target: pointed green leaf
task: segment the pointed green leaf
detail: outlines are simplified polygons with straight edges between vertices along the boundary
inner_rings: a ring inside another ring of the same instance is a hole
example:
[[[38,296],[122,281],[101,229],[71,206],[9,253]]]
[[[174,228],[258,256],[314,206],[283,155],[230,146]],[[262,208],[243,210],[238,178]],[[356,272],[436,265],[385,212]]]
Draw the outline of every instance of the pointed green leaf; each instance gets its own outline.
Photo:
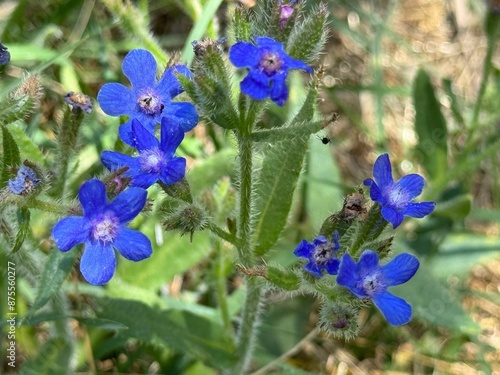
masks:
[[[33,162],[41,165],[45,164],[47,159],[32,140],[25,132],[22,127],[17,125],[18,124],[14,124],[8,128],[13,138],[16,142],[18,146],[23,160],[28,159]]]
[[[427,73],[421,69],[417,74],[414,82],[413,97],[416,114],[415,119],[415,128],[419,140],[415,150],[418,157],[421,163],[425,168],[430,178],[434,180],[441,176],[445,175],[448,168],[447,153],[447,131],[446,122],[440,108],[440,104],[435,95],[433,86]]]
[[[11,251],[13,253],[19,250],[23,243],[30,228],[30,211],[25,207],[20,208],[18,214],[19,229],[17,234],[14,245]]]
[[[256,255],[264,255],[276,242],[286,223],[292,202],[293,196],[302,167],[307,147],[309,136],[298,136],[298,137],[269,146],[266,151],[256,190],[256,195],[254,211],[257,216],[254,226],[255,243],[256,243],[255,251]],[[314,107],[317,95],[316,87],[312,86],[306,99],[301,109],[292,122],[290,126],[302,122],[311,120],[314,113]]]
[[[31,308],[31,313],[35,312],[46,304],[50,299],[60,288],[62,284],[71,270],[77,256],[78,252],[74,250],[64,253],[58,250],[52,250],[48,258],[40,280],[37,296]]]
[[[159,310],[135,301],[116,299],[101,299],[100,304],[102,309],[98,314],[99,318],[109,319],[127,326],[128,330],[123,332],[128,336],[162,345],[178,350],[183,353],[189,353],[195,357],[210,363],[219,368],[225,368],[234,364],[235,358],[234,354],[235,348],[229,336],[227,336],[222,326],[200,316],[187,311],[175,310]]]
[[[2,172],[0,179],[0,189],[6,186],[8,180],[12,177],[8,167],[16,166],[20,166],[21,162],[19,149],[15,141],[7,127],[2,126],[3,149]]]
[[[267,280],[271,283],[279,287],[286,290],[297,290],[300,286],[300,279],[297,274],[290,270],[282,268],[272,267],[267,267]]]

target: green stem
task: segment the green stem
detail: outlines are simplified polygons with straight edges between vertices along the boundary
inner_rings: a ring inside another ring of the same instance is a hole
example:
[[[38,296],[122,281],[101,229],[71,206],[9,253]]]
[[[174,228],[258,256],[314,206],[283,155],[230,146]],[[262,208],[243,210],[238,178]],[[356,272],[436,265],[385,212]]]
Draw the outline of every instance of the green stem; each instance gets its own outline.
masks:
[[[237,247],[240,260],[243,265],[249,267],[252,265],[251,232],[251,197],[252,175],[252,144],[249,138],[249,135],[239,131],[238,136],[240,171],[239,179],[240,177],[239,223],[238,233],[242,243]]]
[[[241,240],[240,240],[230,233],[221,228],[217,225],[211,221],[207,223],[207,228],[213,233],[222,239],[234,245],[239,247],[241,243]]]
[[[62,215],[67,214],[69,207],[62,206],[47,202],[41,201],[37,199],[31,199],[26,203],[26,207],[40,210],[56,214],[60,214]]]
[[[246,293],[245,303],[242,315],[241,324],[238,334],[237,341],[237,347],[236,351],[238,362],[234,368],[232,374],[235,375],[243,375],[248,367],[254,347],[254,343],[258,324],[258,318],[260,311],[260,306],[263,288],[260,282],[257,278],[247,278]]]
[[[228,304],[227,299],[227,295],[226,276],[224,270],[224,256],[223,247],[220,241],[216,242],[217,258],[218,265],[215,269],[216,283],[216,290],[218,301],[219,307],[221,314],[222,319],[226,332],[232,332],[232,324],[229,312]]]
[[[253,252],[251,238],[252,234],[251,221],[252,157],[252,143],[250,139],[251,131],[255,120],[255,116],[247,116],[241,129],[236,133],[238,141],[239,151],[239,162],[240,193],[239,210],[238,235],[241,240],[240,244],[237,248],[240,260],[244,267],[252,267],[255,261],[253,256]],[[237,337],[237,343],[236,352],[238,361],[231,371],[232,375],[240,375],[244,374],[250,361],[254,347],[254,343],[257,331],[259,311],[263,288],[256,278],[247,278],[245,303],[243,309],[241,320]]]

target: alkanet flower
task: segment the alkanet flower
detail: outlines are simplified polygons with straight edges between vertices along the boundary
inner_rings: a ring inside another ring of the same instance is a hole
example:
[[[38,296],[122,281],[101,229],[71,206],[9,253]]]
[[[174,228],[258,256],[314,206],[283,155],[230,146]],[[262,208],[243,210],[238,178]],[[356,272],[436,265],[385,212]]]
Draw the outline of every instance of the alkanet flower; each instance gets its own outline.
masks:
[[[390,293],[386,288],[407,282],[416,272],[419,266],[419,261],[415,256],[405,253],[398,255],[388,263],[382,266],[379,265],[379,258],[377,253],[371,250],[365,250],[361,255],[357,264],[348,253],[344,254],[341,261],[337,278],[337,283],[342,286],[349,288],[351,292],[359,298],[370,298],[391,325],[399,326],[408,323],[411,318],[412,311],[411,307],[405,300]]]
[[[371,179],[364,180],[364,185],[370,187],[370,198],[381,206],[381,213],[384,219],[391,223],[394,229],[401,224],[405,215],[417,218],[421,218],[431,213],[435,207],[435,202],[412,202],[414,198],[421,194],[425,182],[423,177],[417,174],[412,174],[406,175],[396,182],[393,180],[390,161],[388,154],[382,154],[376,159],[373,169],[373,173],[375,180]]]
[[[315,276],[320,277],[323,275],[323,270],[332,275],[336,275],[338,271],[340,262],[336,255],[337,252],[340,247],[338,240],[338,232],[335,230],[333,237],[333,241],[331,242],[321,235],[315,238],[311,244],[305,240],[301,241],[294,251],[294,254],[298,257],[302,257],[308,259],[308,262],[303,269]]]
[[[136,217],[145,205],[147,193],[144,189],[136,187],[129,188],[118,195],[111,203],[107,203],[105,184],[99,180],[93,179],[87,181],[80,187],[78,195],[83,209],[83,216],[71,216],[58,221],[52,231],[52,235],[59,249],[64,252],[81,243],[86,244],[80,263],[80,270],[86,280],[93,285],[101,285],[107,283],[113,276],[116,266],[115,249],[125,258],[134,261],[139,261],[149,257],[152,253],[151,241],[143,233],[128,228],[126,224]]]
[[[8,181],[8,186],[10,190],[13,194],[20,195],[27,195],[34,191],[41,181],[37,176],[34,170],[29,167],[23,164],[18,170],[15,178]]]
[[[148,51],[141,49],[134,49],[129,52],[124,59],[122,66],[122,71],[132,84],[131,90],[120,83],[106,83],[98,93],[97,100],[105,113],[112,116],[128,115],[129,119],[126,123],[120,126],[119,133],[122,141],[134,147],[132,133],[132,120],[137,118],[153,135],[157,124],[163,117],[180,125],[181,129],[186,132],[194,128],[198,121],[198,115],[193,104],[186,102],[172,102],[172,98],[184,91],[176,77],[176,73],[191,77],[190,69],[183,65],[174,65],[165,71],[157,83],[156,72],[157,64],[152,54]]]
[[[233,65],[239,68],[249,68],[248,74],[239,85],[242,92],[257,100],[262,100],[268,97],[280,106],[283,106],[288,97],[288,89],[285,82],[289,69],[302,69],[312,74],[312,69],[300,60],[296,60],[287,55],[283,48],[283,43],[280,43],[269,37],[255,37],[256,45],[246,42],[239,42],[233,45],[229,51],[229,58]]]
[[[179,181],[184,177],[186,168],[186,160],[181,157],[174,157],[175,151],[182,141],[184,137],[184,132],[175,122],[169,123],[167,119],[163,118],[161,122],[161,140],[159,141],[137,120],[132,120],[132,130],[134,142],[139,154],[138,158],[112,151],[104,151],[101,156],[102,163],[111,171],[115,171],[125,166],[130,168],[121,175],[132,179],[129,185],[141,187],[146,189],[158,181],[168,184],[173,184]]]

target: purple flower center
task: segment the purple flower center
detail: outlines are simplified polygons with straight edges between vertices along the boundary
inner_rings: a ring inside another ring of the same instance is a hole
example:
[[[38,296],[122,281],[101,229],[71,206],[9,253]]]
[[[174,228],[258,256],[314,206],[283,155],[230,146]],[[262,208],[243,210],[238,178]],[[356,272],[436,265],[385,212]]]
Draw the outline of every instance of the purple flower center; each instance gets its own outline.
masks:
[[[160,173],[164,167],[166,162],[166,158],[165,153],[157,147],[153,148],[145,151],[140,154],[139,161],[141,170],[150,173]]]
[[[370,297],[382,293],[386,288],[385,283],[384,285],[382,274],[379,272],[373,272],[366,275],[358,282],[358,287],[364,290],[366,294]]]
[[[164,105],[161,100],[159,93],[155,90],[151,88],[146,88],[139,91],[139,95],[137,103],[141,111],[149,115],[157,115],[161,113],[164,107]]]
[[[120,222],[113,212],[107,212],[92,221],[91,226],[91,235],[94,240],[102,242],[105,244],[113,242],[116,238],[118,234],[118,230],[120,226]]]
[[[283,66],[284,62],[278,53],[271,51],[265,51],[262,55],[259,64],[259,68],[269,76],[273,75]]]
[[[335,250],[334,246],[331,242],[326,242],[326,243],[316,246],[313,251],[313,259],[316,264],[324,264],[326,263],[333,258]]]

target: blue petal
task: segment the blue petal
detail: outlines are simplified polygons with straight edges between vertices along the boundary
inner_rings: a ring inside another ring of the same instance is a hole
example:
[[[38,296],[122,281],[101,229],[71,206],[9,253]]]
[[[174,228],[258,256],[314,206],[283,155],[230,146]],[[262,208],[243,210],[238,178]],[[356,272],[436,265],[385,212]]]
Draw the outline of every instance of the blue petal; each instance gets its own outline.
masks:
[[[377,159],[374,164],[373,170],[373,174],[376,182],[380,189],[383,190],[387,186],[392,185],[394,181],[393,182],[390,160],[388,154],[381,154]]]
[[[177,123],[166,118],[162,118],[161,125],[161,133],[160,148],[168,157],[172,157],[184,138],[184,132]]]
[[[334,258],[330,260],[323,266],[328,274],[333,275],[337,275],[338,273],[340,264],[340,260],[336,258]]]
[[[140,152],[154,148],[159,148],[159,143],[156,137],[138,121],[135,118],[132,122],[132,132],[135,146],[139,152]]]
[[[113,245],[119,252],[122,256],[129,260],[134,261],[138,261],[142,260],[151,256],[152,252],[152,248],[151,243],[147,236],[140,232],[135,230],[130,229],[124,226],[122,226],[117,237],[113,243]]]
[[[402,177],[395,185],[395,187],[398,187],[409,193],[409,200],[410,200],[421,194],[423,187],[425,182],[423,177],[417,174],[410,174]]]
[[[71,216],[61,220],[52,228],[52,236],[54,239],[58,248],[62,251],[67,251],[78,244],[88,241],[89,237],[89,232],[90,226],[88,221],[82,217]]]
[[[349,254],[345,253],[342,257],[338,273],[337,280],[337,284],[349,288],[358,298],[364,298],[368,296],[362,288],[357,287],[358,282],[360,281],[360,277],[358,273],[357,265],[356,264]]]
[[[313,242],[314,247],[318,247],[317,246],[326,244],[328,242],[326,238],[322,235],[320,235],[314,239]]]
[[[136,98],[134,92],[126,87],[118,83],[106,83],[100,90],[97,96],[97,100],[102,110],[107,114],[111,116],[129,115],[135,111],[136,103]]]
[[[238,68],[249,67],[254,67],[258,65],[261,57],[261,53],[258,48],[254,45],[250,43],[244,42],[237,42],[230,48],[229,53],[229,59],[234,66]]]
[[[334,249],[335,251],[339,250],[340,246],[339,241],[339,234],[337,230],[335,230],[333,235],[333,239]]]
[[[313,73],[313,69],[310,67],[305,63],[303,61],[294,59],[285,54],[282,55],[284,56],[281,56],[285,63],[286,69],[299,69],[304,70],[309,73]]]
[[[194,105],[188,102],[172,102],[163,110],[162,114],[162,118],[165,117],[168,122],[174,122],[179,125],[184,132],[190,131],[197,125],[199,117]]]
[[[379,257],[377,253],[371,250],[365,250],[361,255],[357,266],[358,274],[362,275],[371,274],[374,270],[378,268]]]
[[[111,171],[115,171],[123,167],[129,167],[129,169],[123,174],[128,177],[132,177],[139,172],[140,166],[138,158],[112,151],[103,151],[101,155],[101,161],[106,168]]]
[[[175,157],[169,161],[167,165],[161,172],[161,181],[166,184],[174,184],[178,182],[185,176],[186,164],[186,159],[179,157]]]
[[[288,97],[288,89],[286,85],[285,80],[287,75],[286,71],[279,73],[275,74],[272,79],[272,84],[270,92],[270,96],[271,100],[275,102],[277,105],[282,106],[284,105]]]
[[[119,126],[119,135],[121,140],[125,143],[133,147],[135,146],[135,142],[133,136],[131,124],[133,119],[130,119],[125,123]]]
[[[309,261],[304,267],[304,271],[305,270],[313,275],[318,277],[322,277],[323,275],[322,268],[314,262],[313,261]]]
[[[265,47],[271,49],[275,51],[284,51],[283,45],[284,44],[280,42],[276,42],[273,38],[267,37],[254,37],[255,42],[257,43],[258,47],[262,48]]]
[[[166,70],[158,83],[157,87],[156,87],[159,92],[168,94],[171,99],[184,91],[181,85],[176,76],[176,74],[181,74],[191,79],[192,74],[188,67],[183,65],[175,65]]]
[[[298,257],[310,258],[312,251],[314,248],[314,246],[306,241],[304,238],[298,245],[294,251],[294,255]]]
[[[121,223],[126,223],[136,217],[145,205],[147,195],[147,191],[141,188],[137,187],[130,187],[118,195],[113,202],[109,204],[108,208],[116,214]]]
[[[134,176],[132,181],[130,185],[133,186],[145,189],[147,189],[158,181],[160,177],[158,174],[154,173],[141,173],[143,174],[138,174]]]
[[[435,202],[421,202],[417,203],[409,202],[405,207],[402,213],[405,215],[417,218],[421,218],[429,214],[433,211],[435,206]]]
[[[156,73],[157,65],[153,56],[149,51],[142,49],[133,49],[125,57],[122,64],[122,71],[129,80],[135,90],[146,87],[154,87],[156,83]]]
[[[381,208],[381,213],[383,217],[383,218],[392,224],[394,229],[398,227],[401,223],[403,220],[404,216],[391,207],[385,206]]]
[[[251,70],[248,74],[240,84],[240,88],[242,92],[251,97],[257,100],[262,100],[266,98],[269,94],[269,89],[270,79],[264,74],[257,71]]]
[[[383,203],[384,199],[380,190],[378,186],[374,180],[370,179],[365,179],[364,182],[363,182],[365,186],[369,186],[370,188],[370,198],[374,201],[379,203]]]
[[[114,251],[110,245],[104,245],[100,242],[93,244],[87,243],[80,262],[80,270],[85,279],[91,284],[96,285],[101,285],[107,283],[112,277],[116,268],[116,260]]]
[[[411,319],[412,310],[410,305],[403,299],[394,295],[387,291],[382,292],[384,293],[377,295],[372,298],[373,302],[382,313],[386,319],[391,325],[398,326],[408,323]]]
[[[84,216],[87,217],[91,216],[97,212],[101,212],[106,205],[107,201],[105,187],[104,183],[97,179],[92,179],[87,181],[80,187],[78,195],[83,208]]]
[[[416,272],[419,267],[419,263],[418,259],[414,256],[407,253],[403,253],[398,255],[394,258],[387,264],[381,267],[381,271],[384,277],[384,284],[387,286],[393,286],[401,284],[407,282]]]

